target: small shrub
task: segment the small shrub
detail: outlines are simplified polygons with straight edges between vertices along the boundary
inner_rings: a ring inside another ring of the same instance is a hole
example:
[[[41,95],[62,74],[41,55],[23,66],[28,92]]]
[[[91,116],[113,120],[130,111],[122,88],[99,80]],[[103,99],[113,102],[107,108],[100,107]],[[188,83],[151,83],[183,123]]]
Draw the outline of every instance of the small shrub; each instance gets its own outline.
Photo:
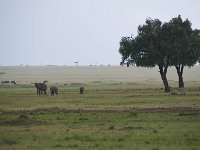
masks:
[[[157,130],[153,130],[153,133],[158,133],[158,131]]]
[[[60,144],[57,144],[54,146],[59,148],[63,146]]]
[[[19,119],[28,119],[28,116],[24,114],[21,114],[19,117]]]
[[[111,130],[114,130],[114,126],[111,126],[107,129]]]
[[[126,140],[124,138],[120,138],[119,137],[118,142],[122,142]]]
[[[17,142],[13,140],[9,139],[5,139],[1,140],[4,141],[2,142],[8,145],[13,145],[17,144]]]
[[[137,117],[137,112],[131,112],[129,113],[128,113],[127,117]]]

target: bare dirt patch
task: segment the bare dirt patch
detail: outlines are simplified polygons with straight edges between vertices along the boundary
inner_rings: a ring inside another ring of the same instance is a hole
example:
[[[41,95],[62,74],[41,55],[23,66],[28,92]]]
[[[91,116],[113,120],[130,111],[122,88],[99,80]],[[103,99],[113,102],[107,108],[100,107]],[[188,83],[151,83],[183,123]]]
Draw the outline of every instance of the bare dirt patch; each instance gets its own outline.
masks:
[[[200,114],[200,107],[156,107],[142,108],[132,109],[134,108],[122,109],[124,108],[116,109],[118,108],[112,109],[113,108],[105,109],[69,109],[54,107],[50,108],[41,108],[30,110],[23,110],[13,111],[1,112],[1,114],[27,114],[25,115],[32,114],[36,114],[53,113],[124,113],[128,112],[130,113],[134,112],[147,113],[156,113],[160,112],[160,113],[164,112],[169,113],[179,113],[184,115],[191,114],[196,114],[196,115]],[[24,119],[28,120],[30,118],[23,118],[19,117],[18,120]]]

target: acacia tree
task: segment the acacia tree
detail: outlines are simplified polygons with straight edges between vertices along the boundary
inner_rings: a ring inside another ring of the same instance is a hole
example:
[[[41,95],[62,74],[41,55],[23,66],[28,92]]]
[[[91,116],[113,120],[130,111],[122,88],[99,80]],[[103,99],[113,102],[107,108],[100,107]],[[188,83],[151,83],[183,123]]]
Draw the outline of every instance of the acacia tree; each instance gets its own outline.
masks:
[[[135,38],[123,37],[120,42],[120,45],[119,52],[122,56],[122,61],[128,61],[128,62],[136,64],[138,66],[150,68],[154,67],[158,64],[160,74],[165,88],[165,92],[170,92],[170,90],[167,79],[167,70],[170,65],[170,57],[169,53],[165,49],[164,43],[162,38],[164,35],[162,31],[162,25],[161,21],[157,19],[153,20],[149,18],[148,18],[145,23],[144,25],[138,27],[138,34]]]
[[[199,62],[200,64],[200,30],[196,29],[192,32],[191,42],[192,40],[192,48],[191,48],[193,52],[193,54],[197,56],[197,62]]]
[[[170,92],[166,75],[167,75],[167,70],[169,66],[175,66],[179,79],[179,86],[180,88],[184,87],[183,76],[183,72],[184,66],[190,67],[195,65],[200,59],[200,30],[192,30],[190,21],[187,19],[183,22],[180,15],[178,17],[174,18],[168,22],[162,24],[162,22],[157,19],[153,20],[149,18],[146,20],[145,24],[138,27],[138,34],[135,38],[131,37],[123,37],[120,42],[119,52],[122,56],[122,62],[126,61],[130,63],[136,64],[138,66],[146,67],[150,68],[158,65],[160,74],[165,88],[165,92]]]
[[[187,18],[184,22],[179,14],[179,16],[175,18],[172,18],[168,23],[164,23],[162,29],[164,31],[166,31],[165,39],[164,40],[166,44],[167,49],[172,52],[171,53],[171,57],[172,63],[175,67],[176,68],[179,80],[179,88],[184,88],[183,73],[184,67],[186,66],[191,67],[195,65],[197,63],[199,55],[198,52],[200,50],[199,43],[200,43],[199,39],[198,30],[192,30],[190,21]]]

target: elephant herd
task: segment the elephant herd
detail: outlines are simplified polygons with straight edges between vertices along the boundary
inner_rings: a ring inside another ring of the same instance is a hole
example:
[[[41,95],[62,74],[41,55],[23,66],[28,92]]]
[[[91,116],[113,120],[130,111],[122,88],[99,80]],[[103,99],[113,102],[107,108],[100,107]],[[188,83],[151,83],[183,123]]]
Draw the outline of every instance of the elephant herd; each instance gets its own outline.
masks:
[[[42,94],[47,95],[47,85],[44,83],[35,83],[35,86],[37,90],[37,95],[44,95]],[[50,88],[51,96],[58,95],[58,88],[55,86],[51,86]],[[84,90],[84,87],[80,87],[80,94],[83,94]]]

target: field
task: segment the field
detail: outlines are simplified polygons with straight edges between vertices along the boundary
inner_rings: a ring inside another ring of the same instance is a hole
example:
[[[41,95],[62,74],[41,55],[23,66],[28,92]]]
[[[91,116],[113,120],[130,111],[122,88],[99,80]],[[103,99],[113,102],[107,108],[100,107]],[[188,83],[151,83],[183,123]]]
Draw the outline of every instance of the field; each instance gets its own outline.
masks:
[[[0,84],[0,149],[4,150],[15,149],[13,150],[30,149],[45,149],[94,150],[126,149],[137,150],[196,150],[200,149],[200,67],[186,68],[184,72],[185,89],[178,89],[177,76],[174,68],[170,68],[168,72],[168,77],[169,83],[172,88],[172,93],[164,93],[162,83],[159,75],[158,68],[149,69],[132,67],[128,68],[124,67],[111,66],[97,67],[70,67],[66,66],[60,67],[56,66],[38,67],[6,67],[0,66],[0,81],[8,81],[15,80],[17,84]],[[36,95],[36,90],[33,83],[43,81],[48,80],[48,87],[55,85],[59,88],[59,96],[51,96],[48,88],[48,96],[42,95],[40,96]],[[79,86],[85,86],[85,93],[82,95],[79,94]]]

